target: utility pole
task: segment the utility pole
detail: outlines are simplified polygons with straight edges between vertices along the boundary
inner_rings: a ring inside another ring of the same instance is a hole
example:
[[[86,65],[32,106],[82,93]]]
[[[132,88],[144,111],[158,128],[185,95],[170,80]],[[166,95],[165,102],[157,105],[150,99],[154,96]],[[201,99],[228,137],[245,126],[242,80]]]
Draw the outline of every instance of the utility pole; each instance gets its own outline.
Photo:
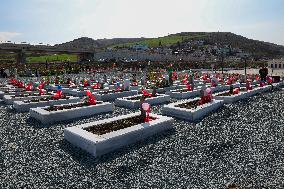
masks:
[[[224,56],[225,56],[223,51],[219,53],[218,52],[219,60],[221,60],[221,67],[222,73],[223,75],[224,69]]]

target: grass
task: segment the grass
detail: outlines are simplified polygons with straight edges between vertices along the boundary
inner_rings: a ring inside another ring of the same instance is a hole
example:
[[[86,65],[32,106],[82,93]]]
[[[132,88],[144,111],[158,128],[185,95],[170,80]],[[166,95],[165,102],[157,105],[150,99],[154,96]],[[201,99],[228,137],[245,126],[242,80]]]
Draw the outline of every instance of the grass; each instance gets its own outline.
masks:
[[[58,62],[56,61],[60,62],[65,61],[75,62],[77,61],[77,57],[76,55],[62,54],[57,54],[59,55],[55,54],[57,55],[49,55],[33,57],[27,57],[27,63],[31,63],[46,62],[46,60],[49,62]]]
[[[209,34],[191,34],[187,35],[171,35],[163,37],[160,37],[152,39],[148,39],[137,42],[126,43],[115,45],[109,46],[113,48],[116,47],[130,47],[134,45],[146,45],[149,47],[157,47],[161,45],[163,46],[167,45],[171,45],[176,44],[185,40],[192,39],[199,39],[203,37],[205,37]]]

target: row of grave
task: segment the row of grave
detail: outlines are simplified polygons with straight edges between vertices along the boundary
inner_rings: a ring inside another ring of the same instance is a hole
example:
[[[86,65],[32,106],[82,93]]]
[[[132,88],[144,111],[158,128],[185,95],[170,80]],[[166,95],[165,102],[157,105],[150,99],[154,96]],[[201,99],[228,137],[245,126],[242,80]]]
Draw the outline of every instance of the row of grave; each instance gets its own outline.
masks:
[[[231,85],[219,85],[211,87],[204,85],[197,86],[195,90],[189,89],[182,85],[176,84],[170,87],[158,89],[154,95],[149,90],[145,93],[138,95],[138,92],[144,91],[141,87],[135,88],[139,90],[130,89],[126,91],[112,90],[112,92],[98,89],[90,93],[98,100],[94,104],[90,104],[86,101],[82,103],[81,93],[91,89],[90,87],[81,87],[80,89],[66,88],[60,88],[60,90],[68,94],[78,91],[73,96],[68,96],[64,95],[56,99],[49,98],[58,92],[58,86],[44,86],[50,91],[56,90],[57,91],[35,96],[33,91],[21,91],[13,85],[5,85],[0,88],[1,92],[0,95],[5,103],[12,104],[15,109],[22,112],[26,111],[30,111],[30,116],[40,121],[44,124],[49,124],[54,122],[89,116],[114,111],[114,104],[110,101],[115,100],[115,105],[135,109],[143,107],[141,112],[126,115],[122,115],[117,117],[89,123],[64,129],[64,138],[73,144],[87,151],[95,156],[99,156],[166,130],[173,128],[174,117],[191,121],[195,121],[200,119],[209,113],[219,108],[225,103],[231,103],[269,90],[273,87],[281,87],[283,82],[270,85],[265,85],[255,82],[254,85],[244,87],[245,84],[236,83]],[[142,106],[145,104],[153,105],[158,104],[168,103],[171,97],[178,99],[187,99],[180,101],[164,105],[162,109],[162,115],[154,115],[150,113],[149,106]],[[200,95],[200,91],[203,91],[200,97],[196,97]],[[143,111],[145,111],[145,115],[141,116]],[[140,99],[143,95],[143,100]]]

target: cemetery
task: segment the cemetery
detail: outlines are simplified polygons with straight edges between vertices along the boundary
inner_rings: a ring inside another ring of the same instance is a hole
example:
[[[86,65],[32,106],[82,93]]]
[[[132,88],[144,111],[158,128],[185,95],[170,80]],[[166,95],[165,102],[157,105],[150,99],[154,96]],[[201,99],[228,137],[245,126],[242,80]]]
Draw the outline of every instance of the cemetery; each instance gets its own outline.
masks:
[[[213,0],[185,0],[177,1],[167,0],[137,1],[129,0],[2,0],[0,6],[0,189],[284,189],[284,4],[284,0]]]
[[[27,130],[34,131],[36,140],[35,145],[29,144],[36,154],[39,150],[45,156],[50,156],[55,159],[55,166],[60,165],[65,161],[72,166],[74,170],[80,170],[82,165],[71,159],[76,158],[84,164],[85,160],[90,161],[86,165],[90,167],[93,162],[98,167],[106,160],[110,166],[119,167],[113,163],[117,160],[127,164],[130,157],[142,169],[145,165],[139,165],[140,154],[149,154],[147,161],[153,157],[162,158],[153,166],[161,166],[163,158],[176,157],[181,160],[185,149],[191,149],[186,154],[198,159],[203,162],[208,162],[207,158],[226,158],[218,149],[226,149],[229,144],[234,151],[236,145],[240,143],[239,138],[243,130],[249,130],[250,134],[260,127],[265,130],[266,125],[260,126],[261,120],[274,124],[259,116],[272,116],[267,110],[272,111],[279,105],[279,99],[283,98],[283,78],[278,82],[273,82],[269,76],[263,81],[256,75],[247,75],[247,80],[243,82],[243,76],[239,74],[226,74],[196,71],[175,71],[171,79],[168,77],[169,72],[150,73],[146,78],[142,77],[148,73],[135,72],[135,78],[141,78],[141,80],[134,79],[133,73],[91,73],[69,74],[60,76],[42,77],[38,79],[33,78],[1,79],[0,95],[3,103],[1,109],[3,116],[2,121],[10,123],[12,117],[12,124],[21,123],[22,130],[17,130],[13,137],[17,141],[25,141],[21,136],[21,132],[30,137],[34,135]],[[174,161],[170,160],[173,167],[186,166],[180,162],[176,165]],[[217,147],[208,146],[208,140],[214,140]],[[59,144],[54,152],[54,147],[49,147],[52,142]],[[189,138],[188,144],[182,144],[185,138]],[[201,153],[202,157],[197,158],[195,151]],[[241,148],[249,148],[244,141]],[[62,153],[65,160],[58,156],[57,152]],[[272,115],[280,115],[280,109]],[[232,138],[232,144],[228,142],[227,137]],[[197,165],[190,168],[197,171]],[[262,111],[262,115],[252,113]],[[284,107],[281,100],[279,108]],[[12,126],[4,126],[5,130]],[[173,156],[176,150],[179,154]],[[223,174],[217,171],[213,174]],[[195,160],[189,162],[194,165]],[[209,162],[207,166],[213,166]],[[194,145],[200,146],[195,149]]]

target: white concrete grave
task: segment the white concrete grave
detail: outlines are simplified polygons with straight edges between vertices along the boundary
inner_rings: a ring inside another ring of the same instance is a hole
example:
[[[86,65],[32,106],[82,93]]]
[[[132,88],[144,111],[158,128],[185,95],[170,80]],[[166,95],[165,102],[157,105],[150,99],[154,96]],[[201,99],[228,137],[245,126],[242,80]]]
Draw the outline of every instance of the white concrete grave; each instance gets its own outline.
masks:
[[[147,138],[153,135],[161,133],[167,130],[172,129],[174,119],[169,117],[158,115],[149,115],[158,118],[149,122],[136,125],[126,128],[114,131],[104,134],[100,135],[94,134],[85,130],[85,129],[98,126],[102,124],[114,122],[115,121],[137,116],[141,113],[139,112],[120,116],[103,120],[97,121],[76,126],[67,128],[64,131],[64,138],[71,143],[76,146],[88,152],[96,157],[103,155],[116,150],[122,147],[129,145]]]
[[[222,106],[223,105],[223,101],[213,99],[212,102],[197,106],[196,108],[192,108],[190,109],[177,107],[176,105],[178,105],[189,102],[201,99],[199,98],[194,98],[196,99],[192,99],[178,102],[169,104],[163,106],[162,111],[163,115],[171,116],[190,121],[193,121],[198,120],[204,117],[208,114],[216,110]]]

